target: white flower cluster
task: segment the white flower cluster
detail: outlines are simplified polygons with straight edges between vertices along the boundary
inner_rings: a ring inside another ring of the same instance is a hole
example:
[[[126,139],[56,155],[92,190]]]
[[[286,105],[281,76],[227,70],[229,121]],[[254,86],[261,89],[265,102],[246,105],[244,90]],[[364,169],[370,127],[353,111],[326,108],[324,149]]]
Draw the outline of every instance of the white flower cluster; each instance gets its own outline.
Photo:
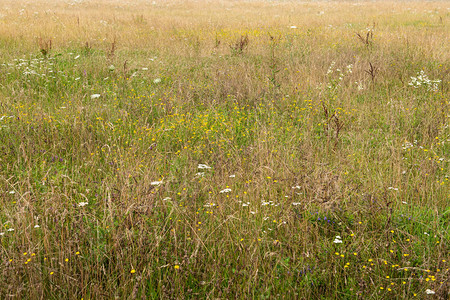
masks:
[[[340,236],[336,236],[333,242],[333,243],[338,244],[342,243],[342,238]]]
[[[411,143],[407,141],[405,141],[405,142],[402,146],[403,151],[404,150],[408,150],[406,149],[412,148],[417,145],[417,139],[416,141],[415,139],[413,143]]]
[[[341,83],[345,77],[345,76],[350,74],[354,71],[352,71],[353,67],[353,64],[351,64],[347,65],[345,71],[342,71],[342,70],[338,68],[334,69],[336,63],[333,61],[329,67],[326,74],[329,78],[329,83],[327,86],[328,89],[336,89],[337,87],[341,85]],[[336,72],[338,76],[338,78],[333,78],[332,74]]]
[[[212,168],[205,164],[198,164],[198,167],[196,168],[201,169],[210,169]]]
[[[428,91],[432,91],[434,92],[438,91],[438,84],[442,81],[438,79],[434,80],[430,80],[423,70],[418,73],[417,77],[411,77],[411,81],[407,84],[414,87],[415,88],[426,87]]]

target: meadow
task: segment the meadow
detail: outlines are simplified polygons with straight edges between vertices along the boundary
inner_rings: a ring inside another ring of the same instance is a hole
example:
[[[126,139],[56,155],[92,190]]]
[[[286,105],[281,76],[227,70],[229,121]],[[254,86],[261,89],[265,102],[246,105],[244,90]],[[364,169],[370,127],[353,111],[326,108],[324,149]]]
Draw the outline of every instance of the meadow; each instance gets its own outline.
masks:
[[[449,100],[450,45],[449,40],[450,3],[446,1],[313,1],[222,1],[2,0],[0,11],[0,299],[393,299],[450,299],[449,245],[450,239],[449,170],[450,149]]]

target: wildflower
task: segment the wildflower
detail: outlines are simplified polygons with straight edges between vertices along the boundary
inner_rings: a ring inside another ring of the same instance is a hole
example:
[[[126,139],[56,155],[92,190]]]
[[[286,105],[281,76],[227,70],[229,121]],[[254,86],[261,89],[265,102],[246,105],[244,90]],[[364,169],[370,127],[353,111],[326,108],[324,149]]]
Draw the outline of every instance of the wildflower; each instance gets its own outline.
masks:
[[[136,271],[137,270],[133,269],[129,272],[132,274],[134,274]]]
[[[39,228],[40,226],[39,225],[35,225],[34,228]]]
[[[418,88],[422,86],[427,87],[428,92],[429,91],[434,91],[434,92],[438,91],[438,84],[442,81],[440,80],[430,80],[423,70],[418,73],[417,77],[411,77],[411,81],[407,84],[409,85],[415,87],[413,88]]]
[[[80,207],[83,207],[89,204],[87,203],[89,202],[82,202],[78,203],[79,208]]]
[[[335,62],[333,61],[330,66],[327,72],[327,76],[328,75],[333,73],[333,68],[335,64]]]
[[[161,181],[154,181],[150,183],[152,184],[150,185],[155,186],[156,185],[157,186],[161,184],[163,182]]]
[[[228,176],[231,178],[235,178],[237,176],[233,174],[233,175]]]
[[[332,242],[337,244],[339,243],[342,243],[342,240],[340,236],[336,236],[334,241]]]
[[[226,188],[226,189],[220,191],[219,193],[228,193],[232,191],[230,188]]]
[[[92,99],[96,99],[100,97],[102,95],[98,94],[93,94],[89,97]]]
[[[428,289],[424,292],[429,295],[435,294],[436,293],[432,290]]]
[[[178,265],[174,265],[175,270],[176,269],[179,269],[181,267]]]
[[[161,82],[161,79],[159,78],[157,78],[153,80],[153,83],[157,84]]]
[[[353,65],[351,64],[346,67],[347,71],[347,73],[352,73],[352,71]]]
[[[211,167],[207,166],[209,165],[203,164],[199,164],[197,168],[200,169],[211,169]]]
[[[290,26],[291,29],[297,29],[297,26],[293,25],[295,26]]]

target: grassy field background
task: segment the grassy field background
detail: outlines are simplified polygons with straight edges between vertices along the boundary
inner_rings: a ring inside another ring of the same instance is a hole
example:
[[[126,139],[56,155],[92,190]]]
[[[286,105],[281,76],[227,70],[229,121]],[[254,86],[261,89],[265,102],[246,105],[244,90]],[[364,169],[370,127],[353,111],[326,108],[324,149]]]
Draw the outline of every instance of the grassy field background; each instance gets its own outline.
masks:
[[[280,299],[448,299],[450,291],[449,270],[450,209],[449,202],[449,94],[450,48],[449,37],[450,3],[445,1],[310,2],[276,1],[23,1],[2,0],[0,6],[0,299],[145,299],[149,298]]]

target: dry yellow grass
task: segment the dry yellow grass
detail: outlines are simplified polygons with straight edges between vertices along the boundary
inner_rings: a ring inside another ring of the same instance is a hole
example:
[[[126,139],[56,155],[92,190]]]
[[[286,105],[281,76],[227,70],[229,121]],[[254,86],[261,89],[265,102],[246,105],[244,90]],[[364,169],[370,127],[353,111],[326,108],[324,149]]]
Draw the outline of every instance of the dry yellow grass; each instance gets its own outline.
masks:
[[[431,293],[441,299],[449,298],[449,138],[449,3],[444,1],[306,2],[282,1],[1,1],[0,6],[0,278],[0,298],[71,298],[75,299],[150,298],[255,298],[348,299],[424,298]]]

